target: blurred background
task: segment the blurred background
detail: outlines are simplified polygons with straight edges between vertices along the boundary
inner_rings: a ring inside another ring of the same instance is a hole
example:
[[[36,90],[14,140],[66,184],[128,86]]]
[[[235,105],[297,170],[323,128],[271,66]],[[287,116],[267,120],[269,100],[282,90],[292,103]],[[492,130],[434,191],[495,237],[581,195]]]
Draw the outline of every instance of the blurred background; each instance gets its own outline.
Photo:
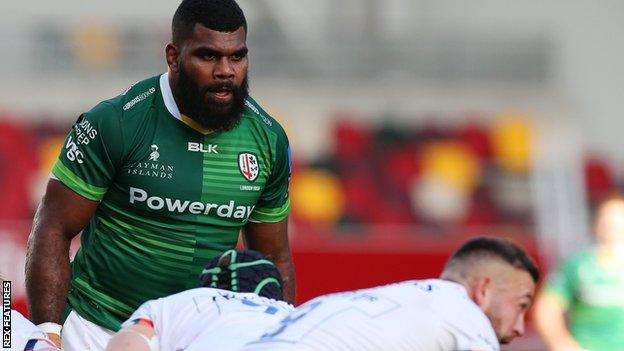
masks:
[[[403,279],[437,276],[448,254],[470,235],[485,234],[510,237],[531,251],[545,270],[591,241],[590,213],[597,200],[620,186],[624,175],[623,103],[624,67],[619,63],[624,54],[624,2],[616,0],[501,1],[497,0],[346,0],[336,1],[238,0],[249,21],[250,74],[252,95],[287,129],[293,151],[291,238],[297,266],[300,302],[322,293],[365,287]],[[150,0],[92,2],[31,0],[28,5],[15,1],[1,1],[0,45],[3,49],[0,76],[0,266],[5,277],[14,281],[14,305],[24,310],[23,270],[26,238],[51,167],[63,143],[63,138],[78,115],[102,100],[117,95],[134,82],[165,71],[164,48],[169,38],[171,19],[178,1]],[[531,332],[528,338],[513,343],[507,350],[540,350],[540,339]]]

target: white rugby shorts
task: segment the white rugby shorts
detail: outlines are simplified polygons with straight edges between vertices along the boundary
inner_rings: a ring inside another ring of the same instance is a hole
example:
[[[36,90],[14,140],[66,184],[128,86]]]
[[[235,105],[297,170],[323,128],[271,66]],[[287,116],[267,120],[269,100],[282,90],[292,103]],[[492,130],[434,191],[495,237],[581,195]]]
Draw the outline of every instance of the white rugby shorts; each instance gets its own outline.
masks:
[[[65,321],[61,332],[62,348],[65,351],[83,351],[87,350],[94,351],[104,351],[108,342],[115,333],[115,332],[95,324],[80,316],[76,311],[72,310]]]

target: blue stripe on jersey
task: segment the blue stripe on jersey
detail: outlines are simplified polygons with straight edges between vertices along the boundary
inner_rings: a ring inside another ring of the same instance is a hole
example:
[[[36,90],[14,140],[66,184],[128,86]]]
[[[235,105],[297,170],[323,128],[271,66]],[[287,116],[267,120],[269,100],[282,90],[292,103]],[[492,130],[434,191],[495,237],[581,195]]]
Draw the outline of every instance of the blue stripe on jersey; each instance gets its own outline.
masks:
[[[27,343],[24,349],[24,351],[30,351],[34,350],[34,348],[38,340],[36,339],[30,339]]]

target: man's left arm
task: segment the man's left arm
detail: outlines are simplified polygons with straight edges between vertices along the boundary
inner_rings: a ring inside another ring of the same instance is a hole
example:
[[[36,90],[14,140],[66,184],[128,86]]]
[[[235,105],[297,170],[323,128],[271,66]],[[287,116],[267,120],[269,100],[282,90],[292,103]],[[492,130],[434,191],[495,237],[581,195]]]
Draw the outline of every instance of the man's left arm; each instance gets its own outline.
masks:
[[[286,218],[276,223],[268,223],[248,222],[243,231],[246,246],[250,249],[258,251],[264,254],[269,259],[274,262],[282,275],[284,300],[294,305],[296,294],[295,273],[288,237],[288,218]]]

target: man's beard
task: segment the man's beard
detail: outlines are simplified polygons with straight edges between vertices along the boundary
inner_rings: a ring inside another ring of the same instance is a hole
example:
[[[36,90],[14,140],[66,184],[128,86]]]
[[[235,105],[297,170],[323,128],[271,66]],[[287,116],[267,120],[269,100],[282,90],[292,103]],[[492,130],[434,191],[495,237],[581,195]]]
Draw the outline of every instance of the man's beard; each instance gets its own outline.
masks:
[[[200,87],[190,76],[181,64],[179,68],[178,86],[180,111],[197,122],[203,127],[213,131],[223,130],[227,131],[232,129],[238,125],[245,107],[245,99],[248,95],[248,78],[246,75],[240,86],[237,86],[231,81]],[[207,100],[210,92],[216,92],[224,89],[231,90],[233,98],[230,103],[224,104],[213,101]]]

